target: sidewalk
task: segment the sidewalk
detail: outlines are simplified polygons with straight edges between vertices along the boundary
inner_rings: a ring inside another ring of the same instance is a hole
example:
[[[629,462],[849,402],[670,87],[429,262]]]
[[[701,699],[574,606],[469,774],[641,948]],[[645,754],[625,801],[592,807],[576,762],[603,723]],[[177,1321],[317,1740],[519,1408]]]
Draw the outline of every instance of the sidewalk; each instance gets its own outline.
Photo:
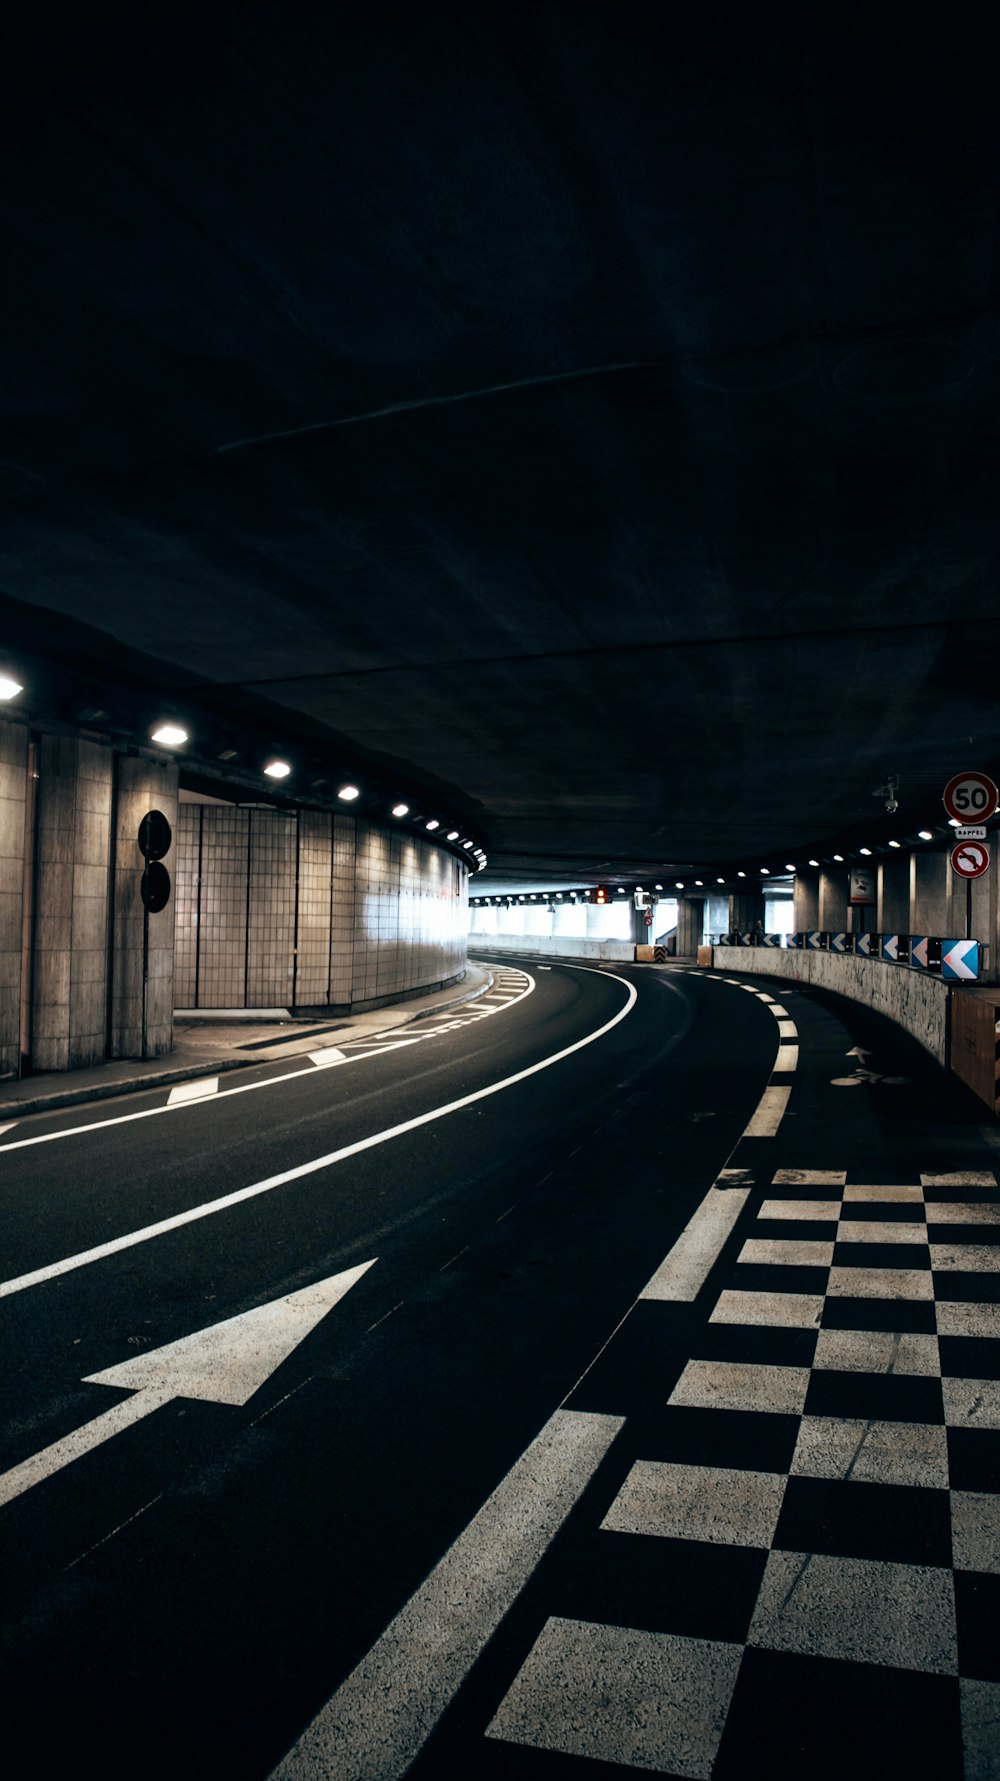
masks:
[[[169,1056],[154,1060],[115,1060],[86,1069],[43,1073],[0,1084],[0,1122],[204,1076],[288,1059],[305,1052],[378,1035],[476,999],[491,987],[494,977],[487,967],[469,962],[463,980],[445,989],[427,990],[403,1002],[364,1013],[329,1018],[290,1016],[255,1019],[251,1012],[187,1013],[175,1019],[175,1045]]]

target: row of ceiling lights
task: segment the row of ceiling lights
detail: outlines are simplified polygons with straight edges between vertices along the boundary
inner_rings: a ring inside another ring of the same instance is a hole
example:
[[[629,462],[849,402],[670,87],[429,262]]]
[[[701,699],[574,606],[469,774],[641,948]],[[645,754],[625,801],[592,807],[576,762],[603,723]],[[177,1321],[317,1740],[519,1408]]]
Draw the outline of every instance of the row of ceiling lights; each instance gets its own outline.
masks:
[[[150,729],[150,740],[159,746],[172,749],[183,747],[189,740],[189,731],[172,718],[164,718]],[[453,828],[441,838],[472,854],[478,871],[484,869],[489,862],[482,848]],[[275,755],[265,762],[261,772],[274,781],[284,781],[292,775],[293,767],[289,761]],[[0,702],[10,702],[23,691],[23,684],[8,672],[0,671]],[[361,797],[361,787],[351,782],[345,782],[336,789],[337,798],[348,805]],[[410,805],[400,800],[391,805],[391,816],[401,821],[411,814]],[[423,822],[426,833],[434,834],[442,828],[441,819],[414,817]]]

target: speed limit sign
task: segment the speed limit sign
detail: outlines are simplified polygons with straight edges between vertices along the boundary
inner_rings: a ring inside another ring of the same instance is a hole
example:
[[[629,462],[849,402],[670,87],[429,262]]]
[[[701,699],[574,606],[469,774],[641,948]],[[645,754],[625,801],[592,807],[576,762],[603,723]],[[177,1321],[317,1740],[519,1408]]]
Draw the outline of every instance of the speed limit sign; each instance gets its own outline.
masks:
[[[944,806],[949,816],[957,821],[966,823],[983,820],[991,816],[1000,802],[1000,792],[995,782],[983,772],[968,772],[953,776],[945,788],[943,795]]]

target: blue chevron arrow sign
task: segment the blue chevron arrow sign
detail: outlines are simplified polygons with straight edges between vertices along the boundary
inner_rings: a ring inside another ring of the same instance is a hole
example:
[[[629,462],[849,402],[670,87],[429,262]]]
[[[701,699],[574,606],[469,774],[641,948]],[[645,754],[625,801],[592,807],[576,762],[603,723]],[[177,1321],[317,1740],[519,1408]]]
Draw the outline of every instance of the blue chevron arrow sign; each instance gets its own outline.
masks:
[[[911,965],[924,970],[929,969],[929,936],[911,936],[910,953],[910,959]]]
[[[979,974],[979,941],[970,940],[942,940],[942,975],[945,979],[958,980],[976,980]]]

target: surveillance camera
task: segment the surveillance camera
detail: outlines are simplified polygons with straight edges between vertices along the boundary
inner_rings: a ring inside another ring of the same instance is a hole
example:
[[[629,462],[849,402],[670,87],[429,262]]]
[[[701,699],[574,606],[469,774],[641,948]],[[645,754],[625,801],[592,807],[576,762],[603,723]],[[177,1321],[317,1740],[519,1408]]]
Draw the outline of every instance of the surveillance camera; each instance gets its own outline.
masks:
[[[894,815],[899,809],[898,803],[894,797],[890,795],[885,804],[885,810],[887,814]]]

